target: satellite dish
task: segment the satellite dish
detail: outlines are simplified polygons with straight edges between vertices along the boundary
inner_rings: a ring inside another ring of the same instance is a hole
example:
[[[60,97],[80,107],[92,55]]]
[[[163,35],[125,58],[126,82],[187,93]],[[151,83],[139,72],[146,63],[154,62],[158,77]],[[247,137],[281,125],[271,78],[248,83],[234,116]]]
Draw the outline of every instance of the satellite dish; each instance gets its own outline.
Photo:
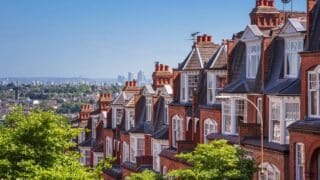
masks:
[[[286,4],[291,2],[291,0],[281,0],[282,2],[282,3]]]

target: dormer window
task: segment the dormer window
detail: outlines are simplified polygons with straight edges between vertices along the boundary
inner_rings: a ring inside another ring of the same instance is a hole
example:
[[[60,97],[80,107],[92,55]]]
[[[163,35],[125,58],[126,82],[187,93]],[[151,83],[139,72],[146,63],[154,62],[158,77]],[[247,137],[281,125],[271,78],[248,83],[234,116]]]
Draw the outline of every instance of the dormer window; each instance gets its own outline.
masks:
[[[287,38],[285,41],[285,62],[284,71],[285,77],[292,78],[296,78],[298,75],[300,67],[300,57],[298,53],[302,51],[303,51],[303,39],[301,38],[297,39],[293,39]]]
[[[252,79],[256,78],[256,75],[257,73],[260,60],[261,48],[259,41],[257,42],[247,42],[247,53],[246,70],[246,77],[250,79]]]

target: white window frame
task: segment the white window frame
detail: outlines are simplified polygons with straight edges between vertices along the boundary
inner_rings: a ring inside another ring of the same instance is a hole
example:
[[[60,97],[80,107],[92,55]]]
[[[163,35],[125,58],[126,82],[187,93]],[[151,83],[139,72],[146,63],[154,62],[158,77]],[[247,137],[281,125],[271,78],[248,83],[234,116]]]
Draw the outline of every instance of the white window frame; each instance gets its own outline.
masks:
[[[113,153],[113,144],[112,140],[113,140],[111,137],[107,136],[106,139],[106,149],[105,147],[106,153],[106,157],[112,157]]]
[[[206,144],[210,141],[207,138],[208,135],[212,133],[217,133],[218,131],[218,126],[216,121],[212,119],[209,118],[204,121],[203,131],[203,135],[204,143]]]
[[[103,159],[103,154],[102,153],[94,152],[93,155],[93,167],[96,167],[101,159]]]
[[[151,105],[153,105],[152,98],[154,97],[150,96],[146,96],[146,120],[148,121],[152,121],[153,106]]]
[[[135,113],[134,109],[128,108],[125,109],[126,113],[125,126],[125,130],[127,131],[134,127],[135,125],[135,121],[134,123],[135,117]]]
[[[112,128],[117,128],[115,127],[121,123],[121,122],[124,110],[123,109],[121,106],[113,106],[112,109]],[[122,111],[121,112],[121,113],[118,112]]]
[[[319,97],[320,93],[320,66],[317,66],[315,69],[308,72],[308,116],[314,118],[319,118],[320,116],[320,101]],[[315,93],[315,114],[312,113],[312,93]],[[311,76],[315,76],[315,78],[312,82],[311,80]]]
[[[252,41],[246,42],[246,78],[251,79],[255,79],[258,71],[261,57],[261,41],[259,40],[257,41]],[[252,52],[251,50],[252,48],[256,48],[256,52]],[[257,59],[253,59],[254,56]],[[254,63],[256,64],[253,64]]]
[[[129,162],[129,147],[128,143],[124,142],[123,141],[123,145],[122,149],[123,147],[122,152],[122,162]]]
[[[304,180],[305,178],[304,174],[305,170],[305,151],[304,144],[302,143],[296,143],[295,148],[295,158],[296,176],[296,180]]]
[[[180,102],[184,103],[192,100],[193,90],[191,92],[190,89],[197,88],[198,83],[199,79],[199,71],[184,71],[186,72],[181,72],[180,77]],[[189,85],[191,84],[188,82],[192,81],[189,79],[193,76],[197,76],[196,81],[193,85]]]
[[[284,76],[287,78],[297,78],[299,74],[300,67],[301,61],[300,55],[298,53],[302,51],[303,51],[304,45],[304,38],[302,37],[288,37],[286,38],[285,39],[285,47],[284,72]],[[295,74],[288,72],[288,66],[290,66],[290,63],[287,62],[289,61],[297,64],[292,64],[291,66],[295,66],[296,65],[296,69]],[[292,43],[297,43],[297,45],[296,50],[292,50]],[[298,62],[293,62],[295,61],[291,58],[296,58],[296,61]],[[290,45],[290,50],[288,47],[289,43]],[[290,60],[287,59],[290,58]]]
[[[246,123],[247,121],[247,101],[245,100],[246,96],[242,95],[244,98],[231,98],[226,100],[222,102],[222,134],[231,135],[237,135],[238,133],[238,126],[237,113],[238,115],[242,111],[244,112],[242,113],[243,119],[243,123]],[[230,123],[227,124],[226,122],[227,118],[226,118],[227,116],[229,120],[230,118]],[[243,105],[240,106],[239,102],[243,102]],[[237,109],[241,106],[241,110]]]
[[[276,97],[277,96],[271,97],[270,95],[269,104],[269,142],[272,142],[282,144],[289,144],[289,136],[287,128],[290,124],[298,120],[299,120],[300,110],[300,98],[297,96],[288,97],[290,96]],[[274,118],[272,118],[276,116],[278,116],[279,126],[280,137],[278,139],[274,139],[273,136],[274,135],[273,122],[273,121],[277,120]],[[289,104],[295,104],[297,111],[291,112],[291,114],[288,119],[287,109]],[[272,108],[272,104],[277,104],[276,108],[275,106],[274,108],[275,112],[273,112]],[[293,119],[294,116],[298,117],[297,118]]]
[[[207,104],[213,104],[215,103],[216,87],[216,78],[217,78],[216,74],[212,73],[213,72],[208,72],[207,75]]]
[[[262,97],[258,97],[260,98],[257,98],[257,107],[261,114],[262,117],[263,115],[263,101]],[[256,114],[257,124],[261,124],[262,119],[261,118],[258,111],[257,113],[256,111]]]
[[[169,105],[172,101],[172,99],[166,98],[165,99],[165,105],[164,109],[165,107],[164,111],[165,109],[165,114],[163,118],[164,118],[164,123],[167,124],[168,124],[169,120]]]
[[[175,115],[172,119],[172,145],[173,147],[177,147],[177,141],[179,141],[184,140],[183,131],[183,118],[178,115]]]
[[[143,156],[145,153],[145,139],[143,134],[130,134],[130,162],[135,163],[136,163],[136,157],[139,156]],[[142,146],[140,148],[138,141],[140,142]],[[142,142],[144,143],[141,143]]]
[[[157,171],[155,172],[160,172],[160,158],[159,154],[160,154],[162,150],[167,149],[169,147],[168,142],[168,140],[160,140],[152,139],[152,150],[151,148],[153,159],[153,170]]]

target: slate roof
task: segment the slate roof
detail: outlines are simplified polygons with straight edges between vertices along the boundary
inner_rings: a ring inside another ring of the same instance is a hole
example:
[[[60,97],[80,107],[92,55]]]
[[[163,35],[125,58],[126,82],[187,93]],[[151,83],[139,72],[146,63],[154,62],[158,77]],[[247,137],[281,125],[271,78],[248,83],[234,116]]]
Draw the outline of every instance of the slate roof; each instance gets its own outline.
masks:
[[[288,153],[289,151],[289,145],[282,145],[277,143],[269,142],[268,139],[265,138],[264,141],[264,149],[267,149],[284,153]],[[260,137],[245,137],[241,142],[241,144],[249,145],[257,147],[260,147],[261,145],[261,141]]]
[[[93,147],[95,143],[95,139],[94,139],[90,137],[90,138],[84,141],[77,146],[86,147]]]
[[[315,51],[320,50],[320,1],[318,0],[316,4],[312,10],[311,13],[311,17],[312,21],[310,23],[311,25],[309,30],[310,32],[310,37],[309,42],[310,42],[308,51]]]
[[[121,179],[122,177],[122,169],[120,165],[113,165],[111,169],[106,169],[102,170],[105,171],[103,172],[111,176],[116,178],[117,179]]]
[[[299,95],[300,93],[300,79],[298,78],[284,78],[284,39],[281,37],[275,37],[267,51],[268,57],[268,59],[267,78],[264,91],[266,94],[285,95]],[[299,74],[298,77],[300,77]]]
[[[225,86],[222,91],[222,92],[229,93],[258,93],[262,91],[261,86],[261,65],[259,64],[257,74],[255,79],[247,79],[246,76],[246,46],[244,42],[240,41],[239,41],[232,51],[230,60],[228,61],[232,64],[231,65],[229,72],[229,81],[230,83]],[[259,63],[263,63],[262,62],[261,59]]]
[[[208,69],[226,69],[227,67],[227,58],[226,45],[221,45],[218,50],[217,50],[213,56],[208,62],[205,68]]]
[[[304,120],[299,120],[291,124],[288,128],[289,130],[304,131],[302,132],[316,133],[320,134],[320,119],[316,119],[308,118]]]
[[[113,105],[124,105],[136,94],[138,93],[134,92],[128,92],[122,91],[120,94],[115,100],[112,104]]]

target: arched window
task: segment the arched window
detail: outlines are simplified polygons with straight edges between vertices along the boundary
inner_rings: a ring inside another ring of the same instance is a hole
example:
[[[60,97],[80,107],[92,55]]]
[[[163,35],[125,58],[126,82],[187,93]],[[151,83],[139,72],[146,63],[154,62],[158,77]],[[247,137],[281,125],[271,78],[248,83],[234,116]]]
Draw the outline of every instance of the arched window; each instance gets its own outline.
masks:
[[[280,172],[278,168],[274,165],[268,162],[264,162],[266,163],[263,163],[263,167],[262,167],[264,170],[264,178],[263,180],[280,180]],[[260,175],[259,177],[260,173],[259,171],[258,175],[260,180],[262,180],[261,178]],[[261,168],[261,165],[260,166]]]
[[[176,115],[172,118],[172,145],[173,147],[177,147],[177,143],[175,142],[182,140],[183,140],[183,120],[180,116]]]
[[[216,133],[217,131],[217,125],[216,121],[215,121],[211,119],[206,119],[204,122],[204,129],[203,133],[204,143],[208,143],[207,135],[211,134],[212,133]]]

